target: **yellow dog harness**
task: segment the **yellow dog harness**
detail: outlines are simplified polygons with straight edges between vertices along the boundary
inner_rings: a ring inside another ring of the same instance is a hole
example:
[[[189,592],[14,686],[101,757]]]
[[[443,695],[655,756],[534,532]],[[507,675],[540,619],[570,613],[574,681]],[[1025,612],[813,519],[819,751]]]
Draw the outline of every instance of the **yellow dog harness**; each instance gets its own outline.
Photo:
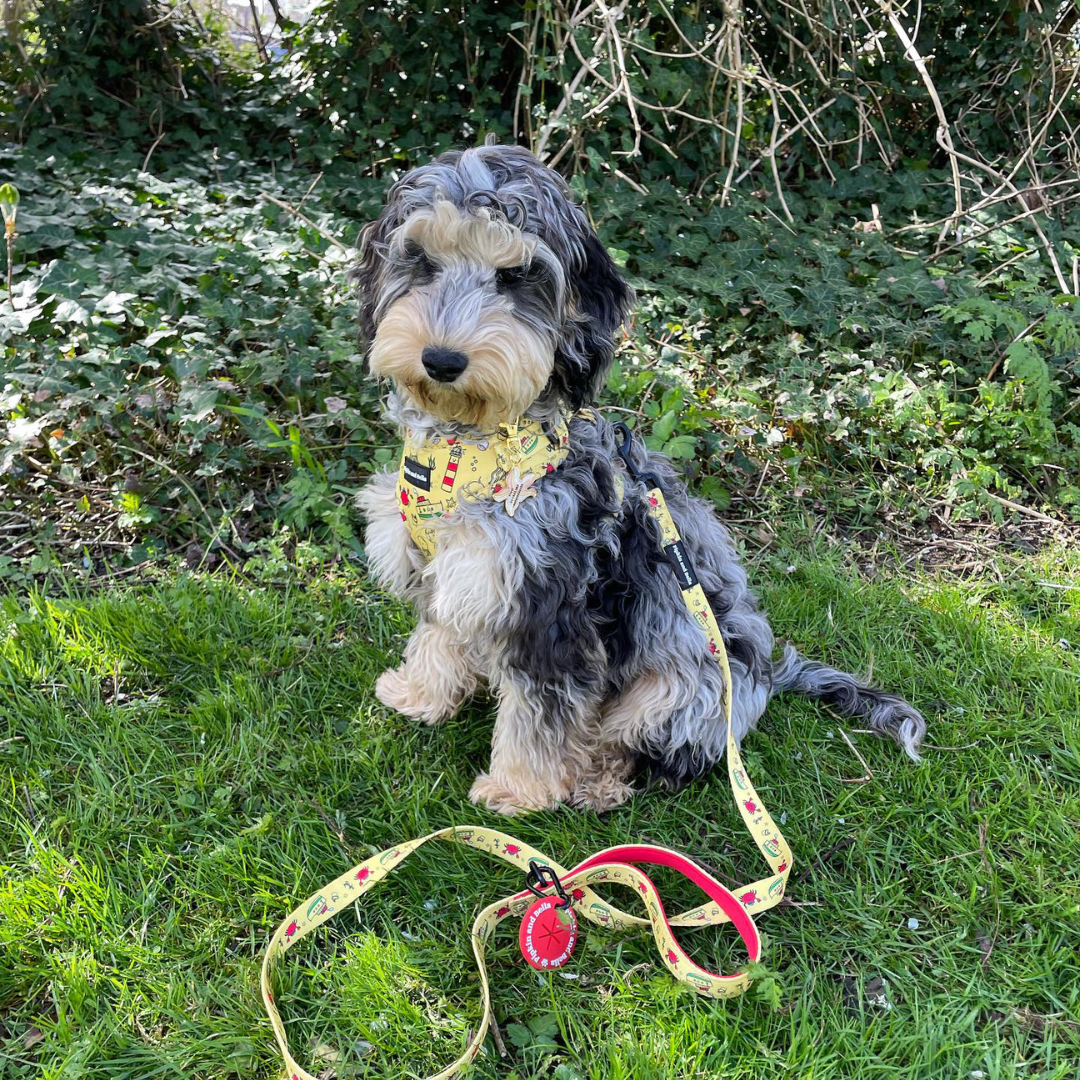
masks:
[[[723,670],[729,783],[738,811],[770,870],[767,876],[731,891],[686,856],[652,845],[628,845],[599,852],[568,870],[520,840],[486,827],[452,826],[394,846],[351,868],[298,906],[283,920],[269,943],[261,970],[261,994],[291,1080],[317,1080],[293,1058],[270,984],[273,961],[322,924],[356,902],[421,845],[436,839],[480,849],[525,871],[532,860],[547,864],[557,877],[560,895],[565,894],[576,915],[608,929],[650,926],[662,962],[673,976],[707,998],[728,998],[740,995],[751,983],[746,971],[722,977],[692,962],[675,938],[672,927],[699,927],[731,921],[743,939],[751,962],[759,959],[762,944],[752,916],[776,906],[784,896],[792,864],[791,850],[749,780],[732,733],[731,675],[723,639],[712,610],[685,551],[657,479],[637,473],[628,453],[630,434],[624,425],[615,425],[625,436],[620,452],[631,475],[647,483],[648,512],[659,525],[665,554],[677,577],[687,609],[704,634],[709,652]],[[483,1009],[482,1021],[457,1060],[429,1080],[448,1080],[471,1062],[481,1048],[493,1016],[485,957],[490,939],[503,919],[521,914],[531,902],[531,892],[522,891],[487,904],[475,917],[470,938],[478,968]],[[653,881],[634,864],[655,863],[676,869],[702,888],[710,902],[669,919]],[[530,459],[537,445],[495,451],[495,464],[487,475],[480,465],[474,480],[495,486],[495,474],[511,476],[518,468],[517,485],[566,457],[562,434],[558,444]],[[644,909],[644,918],[615,908],[593,890],[601,883],[629,887]],[[508,448],[526,428],[506,435]],[[440,467],[437,461],[429,475],[435,477]],[[451,443],[445,461],[454,456]]]
[[[569,446],[568,421],[564,418],[551,427],[536,421],[502,425],[488,437],[471,438],[419,435],[407,429],[398,479],[401,516],[414,542],[429,559],[436,551],[436,522],[452,514],[460,502],[490,499],[503,504],[510,517],[526,499],[537,495],[536,482],[556,469],[567,456]]]

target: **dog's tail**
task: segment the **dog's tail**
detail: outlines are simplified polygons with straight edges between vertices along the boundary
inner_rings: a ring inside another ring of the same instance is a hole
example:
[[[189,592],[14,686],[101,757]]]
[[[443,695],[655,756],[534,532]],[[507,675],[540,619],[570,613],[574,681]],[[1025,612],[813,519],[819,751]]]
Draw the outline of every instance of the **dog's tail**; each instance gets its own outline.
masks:
[[[858,718],[874,731],[892,736],[913,760],[919,760],[918,749],[925,735],[926,721],[918,711],[901,697],[867,685],[852,675],[808,659],[790,645],[785,647],[783,657],[774,667],[772,675],[772,693],[795,691],[829,704],[845,715]]]

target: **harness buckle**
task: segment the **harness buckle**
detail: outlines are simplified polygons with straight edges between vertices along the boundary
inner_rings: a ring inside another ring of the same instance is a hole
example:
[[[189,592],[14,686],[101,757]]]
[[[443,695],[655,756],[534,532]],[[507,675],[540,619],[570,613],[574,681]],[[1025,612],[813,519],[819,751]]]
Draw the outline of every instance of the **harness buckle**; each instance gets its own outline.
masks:
[[[632,460],[631,451],[633,434],[626,424],[622,422],[618,422],[612,425],[612,430],[620,436],[622,440],[616,447],[627,471],[633,479],[643,483],[648,487],[662,489],[662,485],[658,476],[653,472],[643,472],[639,470]]]
[[[534,858],[529,860],[529,868],[525,880],[526,887],[538,898],[546,898],[547,894],[544,890],[553,887],[560,900],[558,907],[569,907],[572,901],[562,886],[552,867]]]

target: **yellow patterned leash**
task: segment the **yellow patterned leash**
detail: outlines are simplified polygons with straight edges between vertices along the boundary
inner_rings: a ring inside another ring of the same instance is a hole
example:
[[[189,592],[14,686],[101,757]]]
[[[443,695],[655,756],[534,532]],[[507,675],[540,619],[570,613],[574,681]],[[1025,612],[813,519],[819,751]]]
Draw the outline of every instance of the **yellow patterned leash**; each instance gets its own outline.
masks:
[[[283,920],[267,947],[261,971],[261,994],[291,1080],[318,1080],[295,1060],[289,1048],[285,1028],[271,990],[272,963],[287,950],[370,890],[421,845],[435,839],[472,846],[526,870],[532,861],[547,865],[557,877],[559,893],[566,895],[576,914],[610,929],[650,925],[663,963],[675,977],[705,997],[726,998],[741,995],[751,983],[745,971],[723,977],[693,963],[674,937],[672,927],[699,927],[732,921],[746,945],[750,961],[758,961],[762,944],[752,916],[776,905],[783,897],[792,863],[791,851],[749,780],[732,734],[731,676],[726,650],[713,612],[695,574],[655,476],[639,474],[629,455],[630,433],[622,424],[614,426],[624,439],[620,452],[630,474],[651,485],[647,492],[650,516],[659,524],[666,556],[676,575],[688,610],[708,638],[710,653],[723,669],[729,783],[741,816],[771,870],[770,875],[732,892],[685,855],[654,845],[626,845],[602,851],[569,870],[527,844],[499,831],[478,827],[452,826],[390,848],[355,866],[302,903]],[[475,918],[470,936],[480,978],[483,1013],[481,1024],[458,1059],[429,1080],[448,1080],[471,1062],[484,1042],[492,1016],[485,956],[488,941],[503,919],[523,914],[532,902],[532,891],[522,891],[489,904]],[[669,919],[653,881],[635,863],[654,863],[678,870],[703,889],[711,902]],[[630,887],[646,908],[647,918],[632,915],[606,903],[591,886],[609,882]]]
[[[775,906],[783,896],[792,865],[790,848],[750,781],[732,732],[732,681],[727,651],[713,611],[703,590],[666,503],[659,478],[654,474],[639,472],[630,454],[632,434],[624,423],[616,423],[612,430],[623,438],[617,449],[627,470],[635,479],[648,485],[646,495],[649,515],[658,523],[664,553],[676,577],[685,604],[692,617],[707,636],[709,652],[721,667],[724,684],[724,708],[727,725],[726,758],[730,785],[738,809],[748,830],[772,871],[769,876],[741,888],[740,899],[748,908],[761,912]]]

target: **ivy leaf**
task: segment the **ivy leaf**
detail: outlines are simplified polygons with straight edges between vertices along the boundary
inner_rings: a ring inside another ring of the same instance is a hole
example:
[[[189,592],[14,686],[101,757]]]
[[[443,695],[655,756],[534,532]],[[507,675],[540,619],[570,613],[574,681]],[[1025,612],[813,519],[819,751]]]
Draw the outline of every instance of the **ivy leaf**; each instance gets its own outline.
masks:
[[[100,314],[113,315],[125,312],[130,301],[136,298],[136,293],[119,293],[111,290],[97,302],[95,309]]]
[[[82,325],[88,324],[90,320],[90,311],[73,299],[64,299],[57,306],[53,314],[53,320],[58,323],[76,323]]]
[[[49,265],[40,280],[39,293],[76,298],[81,295],[87,282],[92,279],[82,268],[63,260],[54,260]]]
[[[178,331],[172,328],[162,327],[153,331],[144,338],[140,343],[143,347],[149,348],[161,341],[177,336]]]
[[[187,389],[182,392],[177,403],[178,419],[182,422],[198,423],[202,421],[213,411],[219,396],[217,389],[202,386],[194,389]]]
[[[669,410],[662,415],[653,425],[651,433],[654,439],[661,443],[665,442],[670,438],[678,420],[678,413],[673,410]]]
[[[663,447],[663,453],[672,458],[692,458],[696,450],[697,441],[695,436],[688,434],[681,434],[669,440]]]
[[[706,476],[701,481],[700,485],[703,495],[711,500],[718,509],[722,510],[727,508],[730,503],[731,494],[716,476]]]

